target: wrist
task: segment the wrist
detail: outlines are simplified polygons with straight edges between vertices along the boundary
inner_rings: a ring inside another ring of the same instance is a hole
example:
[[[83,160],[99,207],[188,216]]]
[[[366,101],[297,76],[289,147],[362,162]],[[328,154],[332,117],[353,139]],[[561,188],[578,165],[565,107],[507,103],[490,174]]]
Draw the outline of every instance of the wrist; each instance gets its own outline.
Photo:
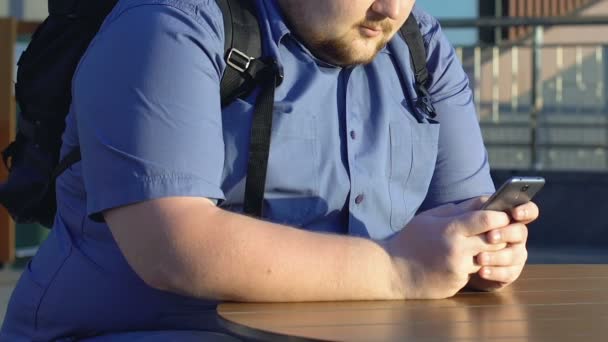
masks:
[[[410,283],[410,280],[407,262],[403,258],[399,257],[391,257],[390,258],[392,266],[391,283],[391,288],[394,294],[395,298],[400,299],[411,299],[415,297],[412,294],[412,287]]]
[[[389,261],[388,281],[391,298],[401,300],[411,298],[411,294],[409,281],[410,279],[409,274],[410,274],[407,260],[397,253],[395,253],[395,246],[391,243],[391,239],[385,239],[377,242],[383,249],[386,254]]]

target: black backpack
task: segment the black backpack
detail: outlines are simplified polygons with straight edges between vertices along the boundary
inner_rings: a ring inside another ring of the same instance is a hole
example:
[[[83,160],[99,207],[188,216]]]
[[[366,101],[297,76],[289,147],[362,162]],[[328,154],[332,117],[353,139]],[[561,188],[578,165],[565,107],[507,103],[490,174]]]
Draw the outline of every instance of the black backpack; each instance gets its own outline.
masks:
[[[2,153],[3,160],[9,171],[9,178],[0,185],[0,202],[9,212],[15,221],[21,223],[38,222],[47,227],[52,226],[56,210],[55,181],[60,174],[80,159],[80,150],[76,148],[59,161],[62,134],[65,128],[65,120],[71,101],[71,80],[78,62],[105,18],[119,0],[49,0],[49,15],[33,34],[31,42],[19,59],[15,95],[20,110],[18,118],[18,132],[15,140]],[[244,213],[262,218],[264,189],[269,149],[275,88],[281,83],[282,78],[275,60],[262,56],[262,41],[255,9],[251,0],[216,0],[223,14],[224,20],[226,61],[228,65],[221,80],[221,95],[223,108],[238,98],[247,96],[255,87],[262,87],[255,106],[252,126],[244,206]],[[418,24],[411,15],[399,32],[407,43],[411,54],[419,101],[417,108],[432,119],[435,114],[426,86],[428,75],[426,67],[426,52]]]

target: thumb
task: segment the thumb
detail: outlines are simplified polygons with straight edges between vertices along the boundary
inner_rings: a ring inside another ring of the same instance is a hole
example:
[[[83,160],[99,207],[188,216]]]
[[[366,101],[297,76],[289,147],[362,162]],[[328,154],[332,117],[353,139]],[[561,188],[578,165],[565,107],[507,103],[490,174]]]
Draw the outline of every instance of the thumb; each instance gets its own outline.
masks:
[[[482,196],[480,197],[476,197],[462,202],[456,205],[461,209],[461,213],[472,211],[480,210],[485,202],[487,201],[489,197],[487,196]]]
[[[442,205],[426,211],[425,211],[420,214],[426,216],[441,217],[446,217],[457,216],[461,214],[462,213],[458,206],[452,203],[447,203],[449,204]]]
[[[458,203],[459,204],[450,203],[436,207],[420,214],[433,216],[438,217],[444,217],[457,216],[467,212],[478,210],[482,207],[483,203],[487,202],[488,196],[484,196],[482,197],[477,197]]]

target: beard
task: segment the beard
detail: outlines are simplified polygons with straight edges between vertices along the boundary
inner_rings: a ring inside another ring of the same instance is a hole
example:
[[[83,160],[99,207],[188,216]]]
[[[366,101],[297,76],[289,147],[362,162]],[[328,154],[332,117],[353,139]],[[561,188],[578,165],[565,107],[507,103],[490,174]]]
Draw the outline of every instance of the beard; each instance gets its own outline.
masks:
[[[334,38],[318,37],[312,37],[308,41],[310,51],[322,59],[337,65],[344,66],[351,66],[371,63],[379,52],[384,48],[391,38],[393,33],[393,28],[390,22],[386,21],[376,21],[364,20],[353,26],[353,29],[342,36]],[[361,48],[357,48],[357,42],[371,44],[371,39],[362,36],[358,29],[362,27],[368,27],[382,30],[381,34],[376,44],[370,49],[369,47]]]

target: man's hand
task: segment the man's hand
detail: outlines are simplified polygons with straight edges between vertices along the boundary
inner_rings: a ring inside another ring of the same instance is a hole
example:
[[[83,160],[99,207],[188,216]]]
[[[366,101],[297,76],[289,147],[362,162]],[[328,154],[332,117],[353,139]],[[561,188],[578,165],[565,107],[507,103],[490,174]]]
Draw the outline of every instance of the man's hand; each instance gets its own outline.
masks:
[[[511,213],[512,223],[508,226],[485,233],[484,237],[490,244],[507,244],[506,248],[496,251],[488,251],[480,253],[476,258],[476,264],[482,267],[476,274],[472,276],[468,286],[473,289],[486,291],[499,290],[511,284],[519,278],[524,267],[527,257],[526,243],[528,234],[527,224],[537,219],[539,212],[538,208],[534,203],[530,202],[514,209]]]
[[[493,231],[503,232],[504,228],[510,225],[509,215],[502,212],[473,210],[469,208],[480,201],[476,199],[457,205],[448,205],[436,208],[417,215],[407,226],[404,230],[394,236],[384,243],[385,248],[391,256],[396,267],[402,277],[402,282],[407,298],[414,299],[418,298],[425,299],[447,298],[453,296],[469,282],[470,275],[479,272],[482,267],[475,262],[475,257],[481,253],[496,252],[506,247],[506,243],[490,243],[483,238],[484,234]]]

